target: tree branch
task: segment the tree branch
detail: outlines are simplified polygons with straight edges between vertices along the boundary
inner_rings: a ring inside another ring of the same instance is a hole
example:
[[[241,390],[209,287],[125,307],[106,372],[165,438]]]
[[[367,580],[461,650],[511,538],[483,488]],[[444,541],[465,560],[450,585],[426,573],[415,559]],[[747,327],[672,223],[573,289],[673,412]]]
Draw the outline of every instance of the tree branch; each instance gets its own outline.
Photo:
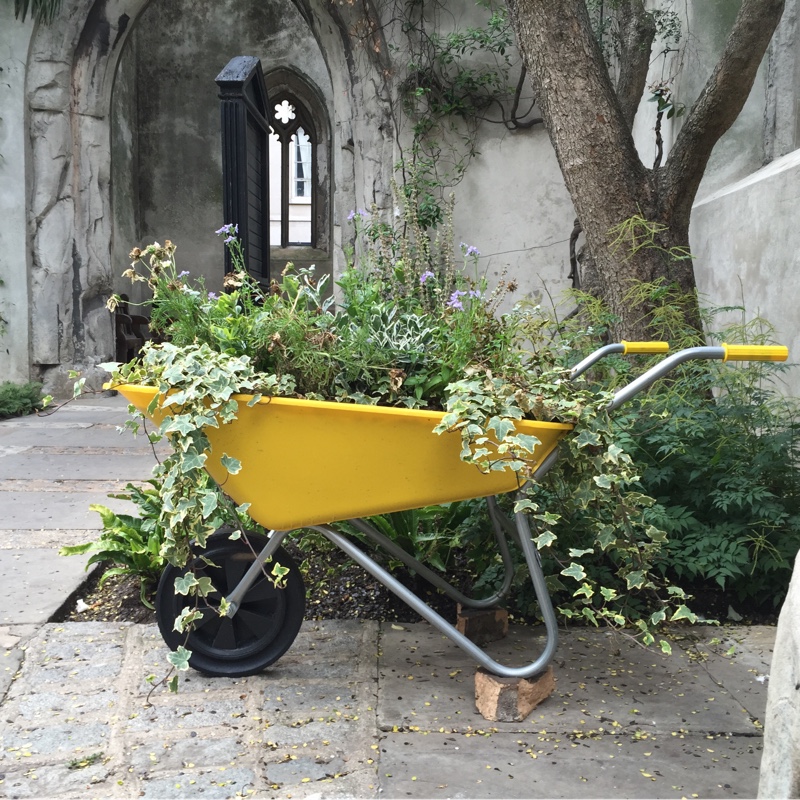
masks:
[[[636,113],[645,89],[653,42],[656,35],[656,25],[652,15],[645,10],[642,0],[623,0],[617,12],[620,29],[620,47],[619,70],[616,90],[625,120],[629,128],[633,125]]]
[[[712,151],[717,142],[738,117],[754,83],[757,71],[783,12],[785,0],[743,0],[741,7],[720,59],[691,110],[667,160],[662,180],[666,190],[665,207],[668,217],[689,212]]]

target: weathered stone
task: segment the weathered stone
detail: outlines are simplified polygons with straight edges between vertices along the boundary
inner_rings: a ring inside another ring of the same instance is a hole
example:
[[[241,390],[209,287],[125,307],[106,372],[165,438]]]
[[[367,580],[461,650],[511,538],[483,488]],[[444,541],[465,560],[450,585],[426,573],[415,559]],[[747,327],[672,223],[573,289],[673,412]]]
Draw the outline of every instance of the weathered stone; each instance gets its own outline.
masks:
[[[457,608],[457,630],[476,644],[480,645],[499,640],[505,638],[508,632],[508,613],[506,609],[465,609],[459,604]]]
[[[480,667],[476,673],[475,682],[475,699],[478,710],[484,718],[491,721],[516,722],[524,720],[532,710],[551,695],[557,686],[551,665],[543,674],[531,679],[504,678],[492,674]]]
[[[761,766],[758,790],[758,798],[787,798],[800,796],[800,633],[797,622],[800,611],[800,558],[796,558],[793,576],[779,617],[768,688],[765,727],[764,749]]]

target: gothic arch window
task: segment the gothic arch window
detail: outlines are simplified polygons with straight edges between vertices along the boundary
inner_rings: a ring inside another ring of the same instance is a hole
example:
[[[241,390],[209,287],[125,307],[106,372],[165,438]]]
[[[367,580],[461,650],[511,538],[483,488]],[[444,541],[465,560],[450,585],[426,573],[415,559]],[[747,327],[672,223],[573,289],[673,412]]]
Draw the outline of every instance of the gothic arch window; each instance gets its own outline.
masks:
[[[294,246],[316,246],[316,231],[312,222],[314,218],[314,187],[316,183],[315,171],[318,141],[314,122],[306,107],[294,96],[285,92],[279,96],[270,98],[273,113],[269,142],[271,175],[270,184],[271,217],[270,224],[270,245],[284,248]]]
[[[300,264],[307,258],[320,268],[330,271],[330,208],[330,164],[331,134],[325,102],[321,93],[308,79],[291,69],[280,68],[265,75],[270,105],[270,241],[274,271],[279,271],[288,259]]]

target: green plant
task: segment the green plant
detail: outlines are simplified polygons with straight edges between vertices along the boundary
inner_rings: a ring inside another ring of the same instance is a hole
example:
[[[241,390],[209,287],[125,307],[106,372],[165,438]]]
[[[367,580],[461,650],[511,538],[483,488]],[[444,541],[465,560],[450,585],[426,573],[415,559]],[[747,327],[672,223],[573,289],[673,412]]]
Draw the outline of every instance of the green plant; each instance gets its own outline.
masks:
[[[61,0],[14,0],[14,8],[15,16],[24,22],[29,11],[34,20],[43,24],[52,24],[60,12],[62,3]]]
[[[133,501],[139,515],[117,514],[106,506],[95,504],[89,507],[100,515],[104,529],[96,541],[61,548],[60,555],[90,555],[87,566],[97,563],[111,563],[100,578],[100,586],[111,577],[118,575],[128,575],[138,577],[140,582],[140,596],[142,603],[148,607],[154,608],[149,600],[166,563],[161,551],[166,538],[166,532],[161,520],[162,506],[158,482],[151,480],[141,487],[128,483],[126,493],[110,496],[119,499]]]
[[[0,385],[0,419],[31,414],[43,407],[42,384],[34,382],[23,383],[3,382]]]
[[[673,583],[679,572],[666,568],[667,528],[676,519],[649,494],[633,457],[636,418],[651,421],[662,413],[644,401],[626,413],[608,415],[609,389],[635,374],[626,360],[610,359],[577,381],[569,380],[569,367],[597,345],[612,317],[595,299],[580,297],[584,313],[563,319],[523,301],[507,314],[498,314],[499,301],[514,285],[504,280],[491,294],[476,270],[477,248],[461,244],[465,269],[456,269],[451,208],[436,231],[424,226],[412,198],[395,226],[363,211],[352,213],[359,239],[351,264],[341,277],[338,308],[310,271],[289,269],[267,293],[246,275],[233,228],[224,226],[236,269],[228,278],[226,295],[216,298],[176,269],[174,245],[153,245],[132,254],[137,259],[128,275],[153,287],[154,323],[170,341],[146,346],[141,361],[121,367],[114,379],[155,384],[166,399],[159,434],[171,438],[176,453],[156,470],[163,503],[161,520],[168,535],[161,552],[174,564],[183,564],[193,540],[201,548],[208,534],[229,517],[243,531],[246,508],[234,509],[222,490],[208,482],[202,469],[209,447],[205,426],[226,424],[237,413],[233,392],[298,395],[313,399],[447,409],[438,431],[460,430],[463,441],[462,457],[483,470],[512,469],[524,484],[532,474],[536,438],[518,433],[514,424],[523,417],[572,423],[576,429],[564,444],[568,454],[542,483],[529,483],[516,508],[529,512],[550,586],[565,617],[633,629],[637,637],[650,644],[661,622],[694,619],[684,592]],[[468,542],[479,555],[469,556],[479,583],[488,585],[497,571],[494,561],[479,554],[488,532],[464,534],[441,508],[379,516],[374,524],[431,565],[445,566],[456,547]],[[680,299],[670,286],[634,286],[630,299],[653,326],[689,342],[693,334],[680,326]],[[643,241],[634,223],[619,235],[633,246],[652,246],[648,230]],[[221,454],[230,473],[241,467],[233,454]],[[200,611],[189,609],[179,625],[189,625]],[[699,393],[709,407],[711,386],[723,386],[718,380]],[[183,588],[197,591],[201,602],[205,587],[198,581]],[[678,381],[666,380],[663,391],[680,391]],[[759,544],[762,561],[772,552],[767,544]]]
[[[752,362],[733,367],[711,362],[696,362],[684,365],[673,380],[635,401],[628,430],[629,450],[642,468],[642,486],[660,502],[651,512],[654,522],[668,531],[669,541],[658,568],[697,588],[716,585],[733,601],[747,602],[748,607],[777,607],[784,597],[791,574],[792,563],[800,545],[800,418],[796,401],[779,392],[780,365]],[[719,341],[771,341],[772,331],[762,320],[755,319],[745,326],[728,327],[711,337]]]

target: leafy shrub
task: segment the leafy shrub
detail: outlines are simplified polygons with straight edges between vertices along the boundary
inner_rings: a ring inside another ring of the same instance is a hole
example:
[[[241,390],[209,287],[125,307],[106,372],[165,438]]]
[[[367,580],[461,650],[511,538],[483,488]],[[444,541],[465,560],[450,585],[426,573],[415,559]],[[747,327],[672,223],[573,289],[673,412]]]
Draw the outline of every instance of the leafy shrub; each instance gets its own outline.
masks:
[[[782,395],[778,388],[782,365],[748,362],[735,366],[711,362],[695,362],[684,365],[674,380],[636,401],[629,431],[630,452],[642,468],[642,487],[659,502],[651,511],[652,522],[669,533],[660,569],[692,587],[718,586],[730,600],[746,603],[748,608],[776,608],[785,596],[795,556],[800,549],[800,411],[795,400]],[[733,342],[743,337],[750,341],[771,337],[768,325],[756,319],[743,330],[729,328],[713,338]]]
[[[0,419],[32,414],[42,407],[42,384],[33,382],[25,383],[2,382],[0,386]]]

